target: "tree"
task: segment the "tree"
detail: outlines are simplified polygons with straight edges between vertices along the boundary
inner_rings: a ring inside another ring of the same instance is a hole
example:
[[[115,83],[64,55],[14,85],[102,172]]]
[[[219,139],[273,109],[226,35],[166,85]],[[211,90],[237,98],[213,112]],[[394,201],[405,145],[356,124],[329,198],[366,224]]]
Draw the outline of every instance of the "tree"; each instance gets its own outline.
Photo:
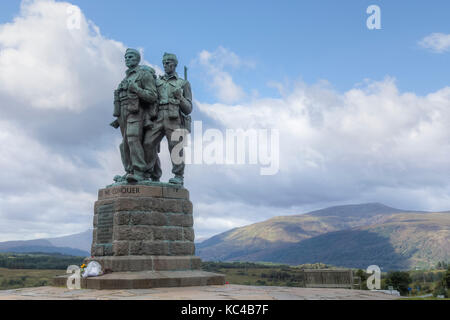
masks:
[[[367,273],[363,270],[360,269],[356,271],[355,275],[361,279],[361,289],[364,290],[368,290],[367,285],[367,280],[368,276]]]
[[[450,289],[450,266],[449,266],[445,274],[444,273],[444,277],[443,281],[447,288],[448,289]]]
[[[401,295],[406,295],[408,292],[408,287],[409,285],[412,281],[410,276],[408,272],[396,271],[388,273],[388,274],[385,282],[386,286],[393,286],[394,288],[395,289],[399,291]]]

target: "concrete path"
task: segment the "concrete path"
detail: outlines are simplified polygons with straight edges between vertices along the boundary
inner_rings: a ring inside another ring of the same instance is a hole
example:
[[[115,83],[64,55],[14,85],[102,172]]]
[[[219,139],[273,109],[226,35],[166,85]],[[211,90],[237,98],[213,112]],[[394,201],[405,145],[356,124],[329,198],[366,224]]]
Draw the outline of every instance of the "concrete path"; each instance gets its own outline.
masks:
[[[127,290],[95,290],[91,289],[75,290],[70,290],[66,288],[54,287],[45,287],[27,288],[8,290],[0,290],[0,300],[118,300],[390,300],[399,298],[385,293],[360,290],[282,287],[266,286],[224,285],[222,286],[188,287],[172,288],[137,289]]]

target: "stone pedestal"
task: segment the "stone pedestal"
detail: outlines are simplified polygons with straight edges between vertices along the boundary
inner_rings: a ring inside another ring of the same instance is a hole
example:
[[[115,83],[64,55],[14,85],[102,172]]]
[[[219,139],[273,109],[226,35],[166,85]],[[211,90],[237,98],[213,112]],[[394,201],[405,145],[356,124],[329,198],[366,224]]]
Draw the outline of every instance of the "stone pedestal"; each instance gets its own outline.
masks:
[[[98,277],[83,279],[81,287],[100,289],[130,289],[175,286],[213,285],[224,284],[224,275],[200,271],[201,261],[195,254],[192,204],[189,200],[189,193],[187,189],[160,183],[149,185],[130,185],[114,186],[99,190],[98,199],[95,204],[94,211],[94,221],[93,242],[91,250],[92,257],[84,259],[86,264],[94,260],[101,264],[106,274]],[[55,285],[65,285],[67,276],[55,278]]]

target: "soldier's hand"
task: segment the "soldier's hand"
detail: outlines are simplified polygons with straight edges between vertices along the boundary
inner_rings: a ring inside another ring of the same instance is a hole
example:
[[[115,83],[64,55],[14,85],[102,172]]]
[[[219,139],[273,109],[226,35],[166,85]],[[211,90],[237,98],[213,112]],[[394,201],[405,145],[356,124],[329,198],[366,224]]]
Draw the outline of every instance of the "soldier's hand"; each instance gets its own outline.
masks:
[[[129,91],[132,93],[137,93],[139,89],[135,82],[132,82],[129,86]]]
[[[181,99],[183,92],[184,91],[180,88],[177,88],[174,92],[173,94],[176,99]]]

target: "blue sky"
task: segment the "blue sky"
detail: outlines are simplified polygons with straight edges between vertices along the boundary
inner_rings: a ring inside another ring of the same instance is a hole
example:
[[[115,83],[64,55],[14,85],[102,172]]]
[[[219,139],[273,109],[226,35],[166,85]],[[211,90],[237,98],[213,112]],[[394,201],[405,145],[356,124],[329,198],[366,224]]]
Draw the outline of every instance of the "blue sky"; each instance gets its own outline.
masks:
[[[449,1],[399,1],[359,0],[337,1],[332,0],[310,1],[240,1],[138,1],[74,0],[88,18],[95,22],[105,37],[119,40],[132,47],[142,47],[145,51],[147,60],[153,63],[159,63],[163,51],[172,51],[178,54],[181,65],[190,65],[200,50],[212,50],[222,46],[255,63],[254,68],[237,70],[233,74],[236,82],[248,90],[254,89],[274,95],[274,90],[266,86],[267,82],[302,79],[309,84],[325,78],[339,91],[347,90],[364,79],[381,80],[388,75],[396,78],[399,90],[426,94],[436,90],[448,84],[449,55],[435,55],[418,46],[418,41],[432,32],[450,32],[448,17],[450,6]],[[373,3],[379,5],[382,12],[382,30],[367,30],[366,25],[366,8]],[[6,22],[19,11],[20,2],[16,1],[3,1],[1,5],[0,22]],[[197,95],[208,97],[208,91],[197,85]],[[200,74],[191,68],[192,79],[202,78]]]
[[[416,43],[428,34],[437,31],[450,32],[448,17],[450,6],[448,1],[385,1],[363,1],[359,0],[339,1],[330,0],[312,1],[201,1],[186,2],[178,1],[115,1],[73,1],[79,5],[89,18],[95,21],[105,36],[120,40],[131,46],[146,48],[148,61],[159,61],[162,50],[175,51],[180,57],[180,63],[188,64],[203,49],[212,50],[219,46],[230,49],[245,59],[255,61],[255,68],[235,73],[236,82],[248,89],[268,90],[265,83],[272,81],[294,80],[300,77],[309,84],[326,78],[339,90],[347,90],[365,78],[381,80],[387,75],[395,77],[401,90],[419,92],[424,94],[442,87],[448,83],[449,57],[430,54],[419,47]],[[366,29],[367,7],[372,4],[378,4],[382,11],[382,30],[370,30]]]
[[[370,202],[379,202],[398,208],[441,211],[450,209],[450,89],[449,85],[450,55],[450,1],[323,0],[319,1],[183,1],[29,0],[0,2],[0,144],[2,148],[0,179],[0,240],[28,239],[76,233],[91,227],[92,208],[98,189],[110,183],[113,176],[123,172],[118,149],[121,134],[107,126],[112,119],[112,93],[124,75],[123,54],[126,47],[142,48],[147,63],[161,67],[161,56],[166,51],[178,54],[180,75],[183,65],[187,65],[195,99],[193,119],[220,130],[254,127],[280,130],[280,172],[273,176],[261,176],[256,166],[188,165],[185,181],[193,200],[197,237],[205,238],[226,230],[281,215],[297,214],[333,205]],[[381,30],[368,30],[366,8],[373,3],[381,7]],[[72,4],[78,6],[82,14],[82,29],[73,31],[67,29],[67,9]],[[169,179],[168,153],[163,150],[163,179]]]

